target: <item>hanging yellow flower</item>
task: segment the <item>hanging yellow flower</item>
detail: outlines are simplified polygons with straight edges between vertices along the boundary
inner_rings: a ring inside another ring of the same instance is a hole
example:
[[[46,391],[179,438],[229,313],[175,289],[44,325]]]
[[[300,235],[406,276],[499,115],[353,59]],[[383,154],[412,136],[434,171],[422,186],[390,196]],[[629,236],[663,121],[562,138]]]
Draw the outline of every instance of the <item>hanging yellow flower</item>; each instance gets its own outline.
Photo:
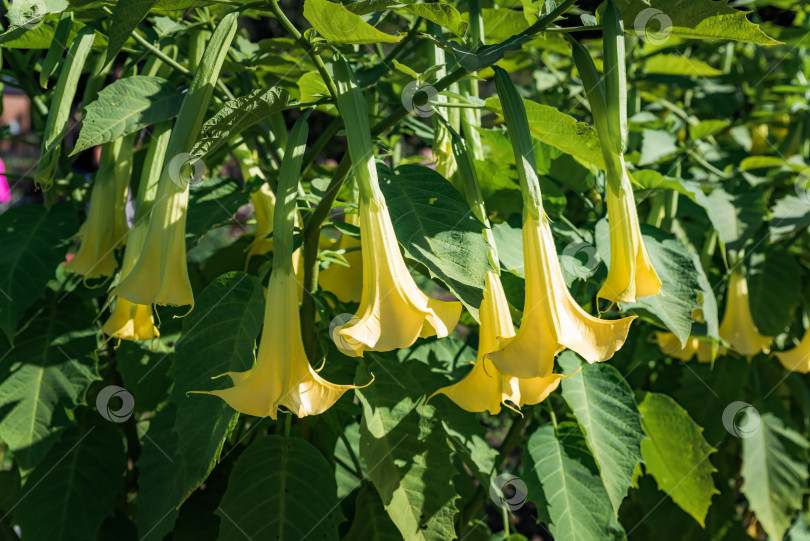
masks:
[[[523,379],[512,377],[500,371],[486,356],[490,353],[497,350],[499,337],[511,338],[515,335],[509,309],[499,276],[491,270],[487,275],[484,296],[479,312],[480,318],[479,341],[476,361],[468,375],[458,383],[439,389],[430,397],[443,393],[464,410],[471,412],[488,411],[491,415],[499,414],[502,404],[512,408],[507,401],[518,407],[540,403],[559,386],[562,374],[551,374],[546,377]]]
[[[247,258],[248,262],[253,255],[262,255],[273,250],[273,241],[272,237],[273,227],[274,207],[276,200],[275,194],[267,183],[263,183],[258,190],[252,193],[250,197],[253,204],[256,221],[256,230],[254,239],[250,244]]]
[[[615,303],[622,302],[636,302],[638,297],[658,294],[662,284],[651,263],[642,239],[633,191],[627,174],[624,170],[623,160],[618,159],[621,169],[615,176],[621,175],[620,181],[610,182],[610,175],[607,183],[606,196],[610,234],[610,264],[607,278],[597,295],[598,299],[605,298]]]
[[[80,228],[78,235],[81,239],[80,247],[71,261],[67,263],[66,267],[88,279],[113,276],[118,267],[114,252],[125,244],[128,230],[125,211],[129,181],[132,167],[132,137],[123,137],[102,146],[99,167],[94,180],[87,218]]]
[[[807,374],[810,370],[810,330],[807,330],[799,344],[794,348],[790,350],[775,353],[782,365],[788,370]]]
[[[332,250],[345,250],[344,257],[349,266],[333,262],[329,267],[320,271],[318,275],[318,282],[321,289],[332,292],[342,303],[360,302],[362,295],[362,287],[363,283],[361,241],[343,233]],[[358,225],[358,214],[346,214],[346,223]]]
[[[752,356],[760,352],[768,353],[772,338],[760,334],[753,320],[750,308],[747,280],[743,271],[739,268],[735,268],[731,273],[727,293],[726,310],[719,329],[720,337],[729,343],[736,352],[746,356]]]
[[[507,374],[521,378],[549,377],[553,372],[554,356],[566,348],[573,350],[590,363],[606,361],[623,345],[635,316],[614,320],[601,320],[586,313],[572,297],[565,283],[547,217],[543,216],[537,221],[529,215],[523,224],[523,243],[526,291],[523,318],[517,336],[504,338],[501,343],[501,349],[486,355],[499,369]]]
[[[461,311],[461,303],[457,301],[440,301],[428,297],[419,290],[401,255],[385,201],[381,195],[367,203],[361,199],[359,206],[363,278],[360,305],[356,316],[347,323],[334,329],[333,338],[343,353],[352,356],[362,356],[365,350],[386,351],[410,346],[420,337],[447,336],[457,324]]]
[[[677,359],[684,361],[689,361],[696,355],[699,362],[707,363],[712,361],[712,347],[711,343],[701,340],[696,337],[689,337],[685,347],[681,345],[680,341],[674,333],[657,331],[655,333],[655,340],[663,353]],[[727,352],[727,348],[720,346],[716,356],[722,356]]]

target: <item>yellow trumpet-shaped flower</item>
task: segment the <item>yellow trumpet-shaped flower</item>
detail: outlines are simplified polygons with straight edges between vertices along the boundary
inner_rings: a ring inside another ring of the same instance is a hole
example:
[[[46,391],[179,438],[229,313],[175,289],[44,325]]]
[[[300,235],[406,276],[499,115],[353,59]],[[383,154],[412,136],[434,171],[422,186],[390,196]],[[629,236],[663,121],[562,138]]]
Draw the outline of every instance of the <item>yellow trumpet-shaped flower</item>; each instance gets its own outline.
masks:
[[[273,250],[273,243],[272,234],[273,230],[274,210],[276,199],[275,195],[270,187],[267,183],[263,183],[259,189],[250,195],[253,204],[256,221],[256,231],[254,239],[250,245],[247,258],[248,260],[255,255],[262,255]]]
[[[132,141],[128,138],[121,138],[113,142],[103,145],[99,162],[99,168],[94,179],[87,218],[80,228],[78,235],[81,240],[80,248],[66,267],[88,279],[113,276],[118,265],[114,252],[125,244],[128,230],[125,211],[129,180],[132,164]]]
[[[363,278],[362,293],[358,313],[347,324],[334,328],[333,339],[343,353],[352,356],[362,356],[365,350],[386,351],[410,346],[420,337],[436,336],[441,337],[447,336],[457,324],[461,311],[461,303],[457,301],[448,302],[431,299],[418,289],[406,266],[398,245],[385,200],[381,197],[370,198],[367,203],[362,197],[359,206]]]
[[[729,342],[735,351],[746,356],[752,356],[760,352],[768,353],[772,338],[761,335],[754,323],[749,303],[749,297],[747,280],[743,271],[738,268],[732,271],[727,292],[726,310],[719,329],[720,337]]]
[[[297,282],[290,266],[283,266],[271,274],[268,286],[262,336],[255,366],[246,372],[227,372],[233,383],[234,387],[205,393],[218,396],[239,412],[259,417],[268,416],[275,420],[281,407],[300,417],[319,414],[331,407],[347,390],[359,388],[353,385],[336,385],[321,378],[308,362],[302,341],[298,309]]]
[[[606,361],[623,345],[635,316],[614,320],[602,320],[591,316],[580,307],[570,294],[564,280],[547,217],[543,214],[538,222],[529,214],[523,224],[523,243],[526,291],[522,323],[516,336],[504,338],[501,342],[501,349],[486,355],[502,372],[519,378],[528,379],[549,377],[553,372],[554,356],[566,348],[573,350],[590,363]]]
[[[610,264],[607,278],[597,295],[598,299],[605,298],[615,303],[622,302],[636,302],[638,297],[658,294],[662,284],[651,263],[642,239],[632,187],[625,171],[618,188],[611,183],[607,182],[606,195],[610,233]]]
[[[655,340],[663,353],[677,359],[684,361],[689,361],[696,355],[699,362],[703,362],[707,363],[712,361],[712,347],[711,343],[701,340],[696,337],[689,337],[685,347],[681,345],[680,341],[674,333],[655,331]],[[726,347],[718,347],[717,356],[724,355],[727,351]]]
[[[333,250],[346,250],[344,257],[349,266],[333,262],[329,267],[320,271],[318,277],[319,285],[321,289],[334,293],[342,303],[360,302],[362,294],[363,275],[362,271],[363,263],[362,253],[360,249],[361,243],[357,238],[342,234]],[[348,214],[345,221],[353,225],[358,225],[358,214]]]
[[[492,416],[500,412],[501,404],[511,408],[507,401],[519,407],[525,404],[531,405],[540,403],[559,386],[560,380],[563,376],[559,374],[551,374],[546,377],[523,379],[512,377],[500,371],[486,356],[499,348],[498,338],[512,338],[515,334],[508,306],[499,276],[491,270],[487,275],[484,296],[479,312],[480,318],[479,343],[476,361],[472,369],[465,378],[457,383],[437,390],[431,397],[441,393],[446,395],[461,408],[470,412],[488,411]]]
[[[148,229],[142,250],[132,272],[121,281],[112,291],[112,295],[124,298],[136,304],[147,305],[151,304],[180,306],[185,305],[194,305],[194,299],[187,268],[185,234],[190,180],[181,176],[179,164],[169,163],[165,168],[159,182],[155,201],[151,211]]]
[[[810,370],[810,330],[807,330],[799,344],[794,348],[790,350],[775,353],[782,365],[788,370],[807,374]]]

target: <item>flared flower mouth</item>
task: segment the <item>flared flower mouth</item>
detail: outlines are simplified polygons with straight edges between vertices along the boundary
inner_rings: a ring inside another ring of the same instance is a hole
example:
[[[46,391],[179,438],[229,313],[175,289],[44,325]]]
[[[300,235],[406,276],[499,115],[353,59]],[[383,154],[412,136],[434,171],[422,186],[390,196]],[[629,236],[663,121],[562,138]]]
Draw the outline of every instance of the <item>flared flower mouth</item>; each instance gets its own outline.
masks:
[[[159,337],[160,333],[154,323],[151,306],[134,304],[126,299],[118,297],[109,317],[102,327],[103,333],[111,338],[127,340],[137,340],[148,341]]]
[[[698,362],[707,363],[713,361],[712,344],[695,337],[690,336],[687,340],[685,347],[674,333],[669,332],[655,331],[654,339],[663,353],[674,358],[684,361],[689,361],[697,355]],[[717,351],[716,356],[724,355],[727,351],[725,347],[720,346]]]
[[[203,393],[215,395],[223,399],[235,410],[245,414],[276,419],[279,411],[288,411],[300,417],[320,414],[333,405],[347,390],[361,388],[361,386],[332,384],[324,379],[310,366],[303,345],[298,314],[298,301],[297,282],[293,273],[279,270],[272,273],[268,286],[262,336],[255,366],[244,372],[227,372],[233,383],[233,387]]]
[[[386,351],[410,346],[420,337],[446,337],[457,324],[461,311],[461,303],[457,301],[441,301],[430,298],[420,291],[408,270],[400,252],[387,207],[381,198],[373,198],[367,203],[362,200],[359,205],[363,278],[362,292],[358,311],[354,320],[333,330],[334,341],[342,352],[351,356],[362,356],[365,350]]]
[[[499,337],[511,337],[515,335],[507,300],[499,277],[495,272],[491,271],[487,274],[483,300],[480,307],[480,325],[479,344],[476,361],[469,373],[459,382],[435,391],[430,398],[438,394],[444,394],[460,407],[468,412],[479,412],[488,411],[491,415],[499,414],[502,404],[510,408],[538,404],[557,388],[563,376],[559,374],[551,374],[546,377],[523,379],[510,376],[500,371],[486,356],[499,348]]]
[[[749,357],[761,352],[768,353],[773,338],[762,335],[754,322],[750,307],[747,280],[743,271],[739,268],[732,271],[727,292],[726,310],[719,329],[720,337],[729,343],[734,351]]]
[[[774,353],[784,367],[788,370],[805,374],[810,372],[810,330],[807,330],[799,344],[793,349]]]
[[[651,263],[642,237],[632,187],[625,171],[620,188],[615,188],[608,182],[606,193],[610,234],[610,264],[607,278],[597,295],[597,299],[607,299],[614,303],[625,302],[636,302],[639,297],[659,294],[662,284]]]
[[[506,374],[523,379],[544,378],[553,374],[554,357],[566,348],[573,350],[590,363],[608,360],[623,345],[635,316],[614,320],[604,320],[593,317],[583,310],[572,297],[565,283],[547,217],[542,216],[537,221],[529,215],[523,224],[523,240],[526,294],[522,321],[517,335],[513,337],[501,337],[500,349],[487,355],[497,368]]]

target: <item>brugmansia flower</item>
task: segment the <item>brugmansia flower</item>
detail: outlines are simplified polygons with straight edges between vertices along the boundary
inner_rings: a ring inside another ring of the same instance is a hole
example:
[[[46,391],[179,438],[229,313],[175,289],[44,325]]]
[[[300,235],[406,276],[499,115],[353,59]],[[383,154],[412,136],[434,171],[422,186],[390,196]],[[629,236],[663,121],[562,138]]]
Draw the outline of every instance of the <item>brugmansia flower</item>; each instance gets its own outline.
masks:
[[[564,376],[557,374],[528,379],[512,377],[500,371],[486,356],[490,353],[497,350],[499,337],[511,338],[515,335],[509,309],[499,276],[491,270],[487,275],[484,296],[479,312],[480,318],[479,343],[476,361],[468,375],[458,383],[437,390],[431,397],[441,393],[447,396],[460,407],[466,411],[475,412],[489,411],[492,415],[499,413],[502,403],[511,408],[507,401],[520,407],[525,404],[531,405],[540,403],[559,386],[560,380]]]
[[[178,154],[165,168],[159,182],[156,199],[151,211],[148,230],[142,251],[131,273],[112,291],[113,295],[125,298],[134,303],[144,305],[156,304],[161,305],[194,305],[194,298],[187,271],[185,234],[186,214],[188,204],[190,180],[188,172],[183,170],[188,163],[196,158]]]
[[[748,285],[745,275],[741,269],[738,268],[732,271],[728,286],[726,308],[719,330],[720,337],[729,342],[735,351],[746,356],[753,356],[761,351],[768,353],[772,338],[760,334],[753,320],[749,303]]]
[[[80,248],[67,266],[71,270],[82,275],[87,279],[113,276],[117,267],[115,251],[124,245],[129,229],[126,220],[125,208],[127,199],[128,186],[132,165],[132,142],[130,138],[121,138],[113,142],[102,145],[99,167],[94,179],[87,218],[80,228],[78,236],[81,240]]]
[[[682,346],[680,341],[674,333],[655,331],[655,340],[659,346],[662,352],[674,358],[684,361],[689,361],[696,355],[699,362],[712,362],[712,347],[711,343],[699,340],[697,337],[689,337],[686,346]],[[720,346],[717,352],[718,356],[725,354],[727,348]]]
[[[622,172],[622,179],[617,188],[612,182],[607,182],[606,195],[610,233],[610,264],[607,278],[597,295],[598,299],[605,298],[615,303],[622,302],[636,302],[638,297],[659,294],[661,283],[650,261],[641,235],[638,217],[632,187],[626,172]]]
[[[267,183],[263,183],[259,189],[250,195],[253,204],[256,221],[256,231],[254,239],[250,244],[247,258],[248,260],[255,255],[262,255],[273,250],[273,241],[272,237],[273,227],[274,207],[276,200],[275,194]]]
[[[807,374],[806,373],[810,372],[810,330],[807,330],[799,344],[793,349],[781,352],[776,352],[775,354],[784,367],[788,370]]]
[[[385,201],[381,196],[366,203],[362,198],[359,205],[363,278],[361,301],[357,314],[347,324],[335,328],[333,336],[336,343],[343,353],[353,356],[362,356],[365,350],[386,351],[410,346],[420,337],[446,337],[457,324],[461,311],[461,303],[457,301],[440,301],[428,297],[418,289],[406,266],[400,251]]]
[[[360,302],[362,295],[363,274],[362,269],[363,258],[360,248],[361,242],[357,239],[343,233],[333,250],[346,250],[344,257],[348,266],[333,262],[329,267],[320,271],[318,277],[319,288],[332,292],[342,303],[355,302]],[[358,214],[347,214],[345,222],[358,226]]]
[[[573,350],[590,363],[606,361],[623,345],[635,316],[614,320],[603,320],[593,317],[584,311],[573,298],[568,290],[561,270],[548,220],[543,214],[538,222],[529,213],[523,225],[523,243],[526,291],[523,318],[517,336],[504,338],[501,343],[501,349],[486,355],[499,369],[507,374],[521,378],[549,377],[553,372],[554,356],[566,348]]]

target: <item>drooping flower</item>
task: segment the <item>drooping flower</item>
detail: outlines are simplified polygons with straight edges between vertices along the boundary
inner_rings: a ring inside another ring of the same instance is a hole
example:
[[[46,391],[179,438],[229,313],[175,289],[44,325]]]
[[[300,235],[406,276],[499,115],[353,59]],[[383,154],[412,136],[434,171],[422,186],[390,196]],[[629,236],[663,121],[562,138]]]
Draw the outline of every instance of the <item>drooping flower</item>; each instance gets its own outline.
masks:
[[[348,266],[334,262],[328,267],[320,271],[318,275],[318,282],[321,289],[332,292],[342,302],[360,302],[362,294],[363,275],[362,271],[363,263],[362,253],[360,248],[361,244],[359,240],[344,233],[332,249],[346,251],[343,255]],[[346,223],[358,225],[358,214],[346,214]]]
[[[762,335],[757,328],[750,309],[747,279],[743,271],[739,268],[735,268],[732,273],[728,284],[726,310],[719,329],[719,336],[730,344],[735,351],[746,356],[752,356],[760,352],[768,353],[770,345],[773,339]]]
[[[655,340],[663,353],[677,359],[684,361],[689,361],[696,355],[699,362],[707,363],[712,361],[712,346],[710,342],[703,341],[696,337],[689,337],[686,346],[682,346],[680,341],[674,333],[657,331],[655,333]],[[727,352],[727,348],[720,346],[717,351],[716,356],[722,356]]]
[[[125,244],[129,228],[127,224],[125,211],[129,181],[132,167],[132,139],[127,137],[102,145],[99,167],[94,179],[87,218],[80,228],[78,235],[82,242],[76,254],[66,265],[70,270],[84,276],[85,280],[96,278],[113,276],[118,266],[114,253]]]
[[[776,352],[775,354],[783,366],[788,370],[807,374],[810,370],[810,330],[807,330],[799,344],[795,348],[780,352]]]
[[[623,160],[618,160],[621,168],[621,180],[613,183],[607,182],[606,195],[610,233],[610,264],[607,278],[597,295],[598,299],[605,298],[614,303],[623,302],[636,302],[638,297],[658,294],[662,284],[649,259],[641,234],[633,190],[623,164]]]
[[[543,214],[538,222],[528,213],[523,226],[523,244],[526,292],[522,323],[516,336],[503,338],[500,349],[486,355],[500,370],[512,376],[527,379],[550,376],[553,372],[554,357],[565,348],[573,350],[590,363],[606,361],[623,345],[635,316],[614,320],[604,320],[593,317],[584,311],[572,297],[565,283],[547,217]]]
[[[246,372],[227,372],[233,383],[234,387],[208,392],[223,399],[233,408],[241,413],[261,417],[277,418],[279,409],[283,408],[300,417],[319,414],[327,410],[348,390],[359,387],[352,385],[337,385],[324,380],[309,364],[302,341],[298,311],[297,282],[291,268],[275,270],[271,275],[268,286],[262,336],[255,366]]]
[[[343,353],[352,356],[363,356],[364,350],[385,351],[411,346],[419,337],[446,337],[457,324],[461,311],[461,303],[457,301],[440,301],[428,297],[419,290],[405,263],[400,251],[385,201],[381,195],[366,202],[362,198],[359,205],[363,282],[360,305],[355,317],[347,323],[334,329],[333,338]]]
[[[256,221],[256,231],[254,239],[249,246],[247,260],[249,261],[252,256],[257,255],[262,255],[273,250],[273,241],[272,237],[273,227],[274,207],[276,200],[275,194],[267,183],[263,183],[258,190],[252,193],[250,197],[253,204]]]
[[[487,274],[484,295],[479,312],[480,319],[479,342],[476,361],[471,370],[464,379],[452,385],[438,389],[431,397],[443,393],[464,410],[472,412],[488,411],[492,415],[500,413],[501,403],[511,408],[507,401],[515,404],[518,408],[525,404],[530,405],[540,403],[559,386],[562,374],[551,374],[545,377],[522,379],[510,376],[497,369],[487,355],[497,350],[499,337],[510,338],[515,335],[511,317],[500,278],[493,270]]]

